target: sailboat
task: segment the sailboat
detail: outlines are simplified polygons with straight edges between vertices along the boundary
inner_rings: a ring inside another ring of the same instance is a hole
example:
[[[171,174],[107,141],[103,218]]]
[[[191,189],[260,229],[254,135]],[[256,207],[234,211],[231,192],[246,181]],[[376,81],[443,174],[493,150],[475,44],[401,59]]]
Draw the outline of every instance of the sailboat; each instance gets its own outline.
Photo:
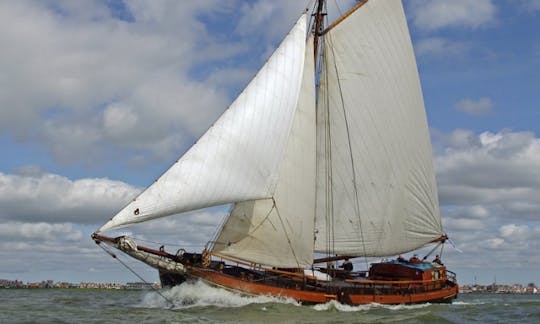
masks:
[[[447,240],[441,221],[430,140],[419,77],[403,6],[400,0],[365,0],[357,2],[353,7],[331,24],[326,24],[326,2],[315,1],[311,14],[306,10],[270,57],[243,91],[220,117],[186,153],[160,177],[91,236],[97,244],[105,243],[157,269],[164,287],[195,280],[247,295],[268,295],[292,298],[303,303],[324,303],[332,300],[351,305],[372,303],[389,304],[436,302],[449,302],[459,294],[456,275],[440,262],[428,262],[427,257],[407,260],[396,256],[434,245],[433,252]],[[126,236],[111,237],[101,233],[125,226],[208,207],[228,204],[232,207],[226,219],[202,251],[168,251],[165,247],[153,248],[136,244],[133,238]],[[356,258],[381,258],[363,270],[355,270],[350,261]]]

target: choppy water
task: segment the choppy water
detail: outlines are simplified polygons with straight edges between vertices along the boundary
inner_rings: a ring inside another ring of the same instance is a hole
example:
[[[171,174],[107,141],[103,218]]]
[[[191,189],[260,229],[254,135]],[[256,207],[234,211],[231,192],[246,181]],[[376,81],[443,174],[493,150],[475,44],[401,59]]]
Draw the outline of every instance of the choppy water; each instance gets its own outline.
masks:
[[[146,323],[278,323],[387,323],[391,322],[422,323],[430,322],[435,323],[540,323],[540,295],[463,294],[452,304],[425,304],[406,306],[402,305],[394,306],[370,305],[352,307],[333,302],[312,306],[299,305],[293,301],[267,297],[244,297],[219,289],[208,287],[200,282],[162,290],[161,293],[176,305],[173,306],[157,293],[149,291],[63,289],[0,289],[0,323]]]

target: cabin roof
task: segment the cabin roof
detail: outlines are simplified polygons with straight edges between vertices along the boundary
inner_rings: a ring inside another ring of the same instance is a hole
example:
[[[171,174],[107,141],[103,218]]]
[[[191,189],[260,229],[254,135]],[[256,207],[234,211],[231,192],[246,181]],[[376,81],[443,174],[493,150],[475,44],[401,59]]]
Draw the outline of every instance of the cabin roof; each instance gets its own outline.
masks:
[[[406,261],[404,261],[392,260],[384,263],[389,264],[397,264],[415,269],[421,270],[423,271],[432,269],[435,267],[430,263],[426,262],[418,263],[413,263]]]

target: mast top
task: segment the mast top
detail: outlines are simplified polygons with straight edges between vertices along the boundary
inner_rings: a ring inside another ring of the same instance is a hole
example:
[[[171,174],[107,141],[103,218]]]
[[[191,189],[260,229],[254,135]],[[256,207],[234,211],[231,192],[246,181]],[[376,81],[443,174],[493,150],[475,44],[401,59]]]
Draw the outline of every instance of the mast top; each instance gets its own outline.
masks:
[[[315,13],[313,14],[315,18],[313,27],[314,41],[314,58],[315,66],[319,65],[318,64],[318,57],[320,52],[319,48],[320,44],[319,39],[322,35],[324,28],[324,17],[326,14],[326,0],[318,0],[317,8]]]

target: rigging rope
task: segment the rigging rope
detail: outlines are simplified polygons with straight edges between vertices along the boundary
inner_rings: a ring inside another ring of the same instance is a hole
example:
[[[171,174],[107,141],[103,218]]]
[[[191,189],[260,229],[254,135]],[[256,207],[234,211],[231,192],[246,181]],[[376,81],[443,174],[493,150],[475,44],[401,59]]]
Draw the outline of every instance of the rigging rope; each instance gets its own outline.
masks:
[[[116,254],[107,248],[106,248],[101,244],[100,243],[102,242],[95,241],[97,245],[101,248],[108,254],[119,262],[143,282],[159,295],[171,305],[170,309],[171,308],[175,307],[175,305],[173,301],[165,296],[156,288],[148,282],[141,276],[137,273],[130,267],[116,256]]]
[[[301,268],[293,246],[286,228],[284,223],[281,217],[279,210],[277,206],[274,198],[272,198],[273,204],[277,214],[278,218],[279,219],[284,232],[287,239],[288,244],[291,250],[291,252],[297,264],[297,268]]]
[[[234,209],[238,203],[233,203],[235,204],[230,204],[229,209],[227,213],[223,215],[221,220],[213,233],[211,241],[207,242],[204,248],[210,251],[213,251],[216,243],[219,243],[218,240],[219,237],[223,231],[226,224],[231,215],[234,210]]]

